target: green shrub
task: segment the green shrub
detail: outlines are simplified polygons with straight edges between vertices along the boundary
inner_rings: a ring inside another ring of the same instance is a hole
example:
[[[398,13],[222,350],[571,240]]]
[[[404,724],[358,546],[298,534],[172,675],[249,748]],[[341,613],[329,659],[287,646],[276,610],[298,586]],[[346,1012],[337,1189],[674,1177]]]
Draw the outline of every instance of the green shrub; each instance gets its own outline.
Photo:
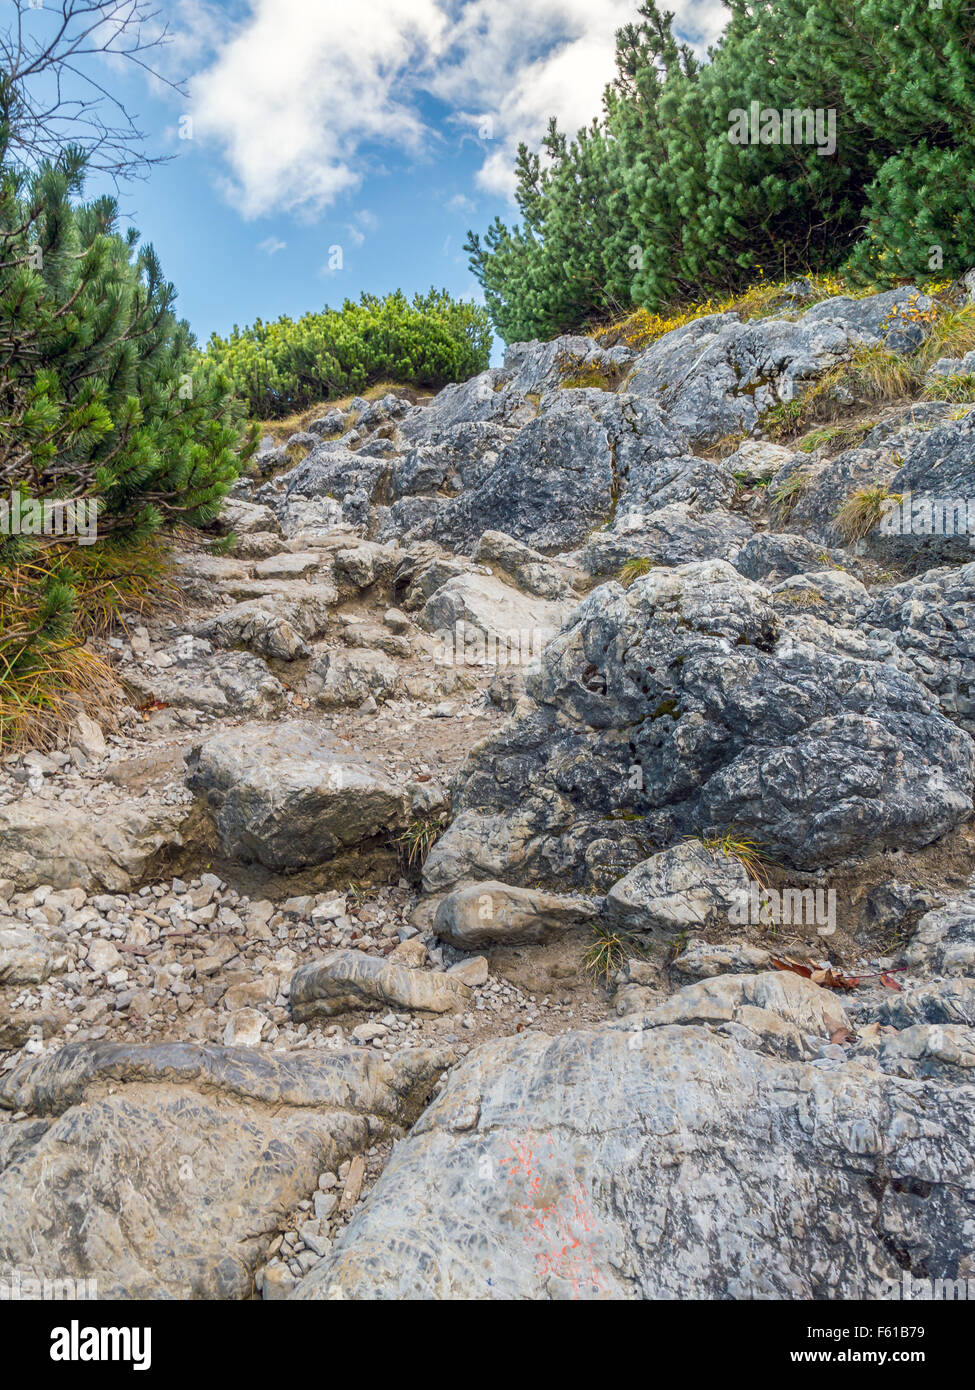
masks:
[[[28,728],[39,737],[48,713],[62,723],[70,713],[74,691],[81,708],[102,699],[110,676],[79,650],[87,631],[107,624],[121,602],[145,597],[160,580],[160,549],[153,537],[178,524],[201,524],[213,519],[252,444],[242,445],[241,413],[224,374],[197,352],[189,328],[172,314],[173,286],[165,281],[152,248],[116,231],[117,207],[109,197],[83,203],[84,159],[78,151],[67,150],[58,163],[30,173],[10,167],[0,130],[0,495],[5,523],[16,494],[19,507],[35,500],[80,503],[97,522],[97,539],[83,546],[65,536],[25,535],[5,524],[0,539],[0,741]]]
[[[923,393],[926,399],[942,401],[959,404],[975,402],[975,374],[956,374],[937,376],[926,384]]]
[[[173,315],[174,288],[165,281],[152,246],[137,248],[138,233],[116,233],[117,206],[109,197],[81,204],[83,161],[69,152],[57,168],[45,167],[33,178],[0,167],[0,403],[0,488],[21,488],[29,497],[97,499],[100,536],[146,534],[177,521],[193,524],[211,520],[239,471],[240,415],[225,375],[197,353],[188,326]]]
[[[260,321],[242,330],[235,326],[227,340],[213,334],[207,348],[207,361],[226,372],[255,419],[275,419],[301,411],[309,405],[361,391],[377,381],[388,380],[434,389],[471,376],[488,367],[491,333],[486,311],[477,305],[452,300],[446,291],[431,290],[427,295],[416,295],[411,302],[398,290],[383,299],[363,293],[359,303],[347,300],[341,309],[305,314],[297,321],[285,316],[270,324]]]
[[[727,0],[731,15],[722,37],[701,62],[672,33],[671,20],[649,0],[617,35],[617,77],[605,94],[603,117],[570,141],[551,124],[540,155],[521,147],[516,167],[520,225],[510,228],[497,219],[483,238],[470,232],[466,246],[498,331],[507,340],[578,330],[639,306],[668,318],[685,301],[723,297],[749,284],[841,269],[862,285],[958,276],[975,262],[975,84],[972,80],[972,20],[969,0],[864,1],[852,7],[844,0]],[[822,140],[731,143],[733,113],[750,113],[754,102],[760,111],[823,112]],[[829,112],[835,116],[835,149],[830,150]]]

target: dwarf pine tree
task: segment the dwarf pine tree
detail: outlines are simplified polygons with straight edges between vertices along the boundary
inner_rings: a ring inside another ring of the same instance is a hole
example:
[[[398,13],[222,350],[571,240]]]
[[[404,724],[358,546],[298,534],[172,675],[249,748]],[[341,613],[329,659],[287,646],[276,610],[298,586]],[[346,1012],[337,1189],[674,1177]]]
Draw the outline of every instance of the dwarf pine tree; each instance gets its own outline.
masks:
[[[849,269],[863,278],[883,284],[898,278],[957,276],[975,264],[975,22],[972,0],[916,0],[906,7],[889,0],[864,0],[853,8],[833,0],[820,0],[820,6],[843,41],[827,45],[820,54],[823,68],[841,88],[846,103],[855,116],[861,143],[870,151],[869,174],[860,204],[860,236],[849,260]]]
[[[618,310],[630,304],[626,255],[616,255],[620,245],[632,246],[634,233],[623,204],[613,193],[619,182],[617,151],[609,133],[596,121],[570,142],[552,120],[539,155],[521,145],[516,163],[516,198],[523,218],[521,226],[509,232],[497,219],[482,243],[476,234],[470,232],[465,247],[485,291],[486,302],[500,333],[510,342],[520,337],[549,336],[568,331],[611,307]]]
[[[437,389],[487,368],[492,331],[484,307],[452,298],[445,290],[432,289],[409,300],[400,290],[383,297],[363,293],[358,302],[346,300],[342,308],[304,314],[298,321],[286,315],[271,323],[259,321],[243,330],[236,326],[226,339],[213,334],[207,348],[207,361],[226,373],[253,416],[262,419],[279,418],[385,380]]]
[[[4,166],[0,175],[0,488],[18,488],[33,497],[96,499],[101,533],[144,534],[165,523],[211,519],[239,471],[239,414],[224,378],[199,357],[188,329],[173,313],[174,287],[165,280],[152,247],[137,247],[138,233],[116,233],[117,207],[109,197],[80,204],[84,162],[78,151],[67,151],[58,163],[29,176]]]
[[[199,356],[188,329],[172,312],[174,294],[151,247],[137,247],[138,234],[116,232],[117,206],[109,197],[83,203],[84,155],[67,149],[57,161],[30,172],[7,164],[0,131],[0,496],[5,517],[13,513],[12,498],[81,503],[96,509],[101,585],[112,568],[102,559],[108,550],[128,557],[146,536],[178,522],[203,523],[214,517],[251,446],[241,447],[240,411],[222,374]],[[62,651],[69,639],[78,599],[78,551],[64,535],[11,533],[0,535],[0,705],[10,708],[11,691],[37,687],[37,701],[47,698],[33,677],[52,669],[52,653]]]
[[[671,17],[647,2],[617,36],[617,77],[606,93],[604,117],[571,142],[551,129],[538,154],[522,148],[517,165],[521,226],[510,229],[497,220],[483,240],[471,233],[466,246],[498,329],[507,340],[579,328],[631,304],[659,310],[683,299],[737,291],[752,281],[834,269],[871,282],[958,275],[975,263],[975,13],[965,0],[863,0],[853,7],[840,0],[725,0],[731,15],[720,41],[701,62],[673,33]]]

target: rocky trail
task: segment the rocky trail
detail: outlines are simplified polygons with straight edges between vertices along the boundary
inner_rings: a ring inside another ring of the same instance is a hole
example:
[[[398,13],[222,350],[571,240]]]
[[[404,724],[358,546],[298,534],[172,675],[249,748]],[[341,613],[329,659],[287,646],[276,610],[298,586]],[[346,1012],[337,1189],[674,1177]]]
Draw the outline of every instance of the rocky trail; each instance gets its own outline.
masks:
[[[801,287],[776,317],[742,323],[734,313],[696,320],[639,352],[578,337],[511,346],[503,365],[419,404],[394,394],[330,412],[281,446],[268,439],[224,508],[227,554],[194,542],[178,552],[174,600],[104,641],[125,695],[101,722],[80,719],[64,748],[8,755],[0,764],[0,1267],[41,1282],[94,1280],[101,1298],[874,1298],[906,1268],[918,1277],[975,1278],[970,1230],[975,1209],[975,551],[964,527],[868,525],[854,538],[836,518],[863,491],[975,505],[975,410],[935,400],[896,404],[872,415],[854,399],[840,402],[857,442],[803,450],[767,439],[760,421],[866,345],[913,353],[925,342],[924,298],[912,289],[803,307]],[[938,361],[928,375],[963,375],[967,362]]]

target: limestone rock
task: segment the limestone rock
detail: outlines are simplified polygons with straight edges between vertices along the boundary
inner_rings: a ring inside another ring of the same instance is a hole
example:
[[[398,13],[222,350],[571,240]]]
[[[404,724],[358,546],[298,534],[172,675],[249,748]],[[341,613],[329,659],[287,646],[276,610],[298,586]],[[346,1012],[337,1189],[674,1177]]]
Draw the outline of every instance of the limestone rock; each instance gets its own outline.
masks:
[[[271,508],[239,499],[229,498],[224,501],[218,520],[221,530],[234,533],[239,536],[270,532],[280,534],[280,526]]]
[[[930,691],[945,715],[975,735],[975,562],[963,566],[930,570],[922,576],[894,586],[875,599],[863,617],[865,627],[894,634],[897,662]]]
[[[68,956],[63,946],[47,938],[43,933],[19,924],[7,924],[0,922],[0,983],[13,985],[41,983],[54,973],[65,970],[68,965]]]
[[[641,1026],[632,1018],[550,1038],[537,1032],[482,1045],[451,1074],[446,1088],[394,1153],[377,1184],[328,1257],[299,1285],[294,1297],[398,1299],[879,1298],[899,1284],[904,1254],[949,1279],[962,1274],[969,1253],[967,1189],[957,1175],[970,1172],[975,1116],[965,1089],[937,1080],[909,1081],[854,1063],[821,1063],[765,1054],[760,1037],[738,1022],[725,1034],[699,1024]]]
[[[501,653],[499,663],[521,664],[538,653],[547,641],[559,630],[569,605],[526,595],[490,575],[465,574],[448,580],[428,599],[420,616],[420,623],[428,631],[442,636],[445,642],[452,639],[475,652],[481,649],[489,660],[495,651]]]
[[[961,976],[975,977],[975,890],[969,891],[921,918],[903,956],[903,960],[911,969],[924,975]]]
[[[613,501],[613,460],[607,432],[584,406],[572,412],[547,413],[525,425],[501,451],[495,469],[475,488],[468,490],[437,515],[431,533],[439,541],[470,554],[483,532],[499,529],[537,550],[547,552],[570,549],[579,544],[593,527],[609,516]]]
[[[634,868],[611,888],[606,898],[606,913],[610,923],[630,931],[673,934],[727,925],[735,919],[731,914],[749,892],[750,880],[741,862],[733,856],[695,841],[688,841],[656,854]]]
[[[20,1269],[24,1277],[95,1279],[98,1298],[246,1298],[253,1293],[253,1275],[278,1227],[300,1200],[311,1198],[320,1175],[388,1135],[401,1135],[419,1113],[449,1055],[417,1047],[387,1064],[370,1052],[280,1054],[179,1043],[140,1046],[78,1043],[16,1068],[0,1082],[0,1106],[27,1112],[29,1119],[0,1129],[0,1267]]]
[[[359,1009],[397,1008],[442,1013],[461,1009],[471,993],[463,981],[443,974],[408,968],[378,959],[356,950],[337,950],[300,968],[292,979],[290,997],[293,1016],[297,1022],[340,1014]]]
[[[725,975],[706,979],[683,988],[654,1009],[646,1018],[655,1027],[672,1023],[725,1023],[751,1017],[750,1010],[764,1011],[792,1026],[801,1033],[808,1033],[826,1040],[840,1028],[852,1029],[850,1018],[837,995],[792,972],[771,970],[758,973]]]
[[[480,537],[474,552],[474,559],[501,569],[521,588],[539,597],[558,601],[572,598],[572,592],[568,580],[543,554],[499,531],[487,531]]]
[[[434,929],[438,937],[461,949],[472,950],[498,945],[519,944],[540,944],[557,938],[568,930],[582,926],[594,918],[594,905],[585,898],[564,896],[508,885],[493,880],[464,886],[448,894],[438,906],[434,922]]]
[[[271,726],[247,725],[216,735],[189,753],[187,786],[204,794],[226,854],[278,869],[326,863],[340,851],[402,826],[406,815],[405,791],[391,783],[383,770],[368,758],[350,753],[345,744],[308,721]]]
[[[739,551],[752,535],[752,525],[743,517],[723,510],[699,511],[687,502],[675,502],[650,511],[621,514],[611,528],[594,532],[579,553],[579,562],[588,573],[595,576],[615,576],[626,560],[645,559],[655,565],[680,566],[693,562],[720,558],[734,561]]]
[[[246,714],[265,717],[281,711],[286,703],[284,687],[257,656],[241,651],[214,651],[210,641],[191,636],[185,644],[178,642],[173,646],[170,664],[164,667],[143,666],[126,670],[126,681],[143,700],[155,700],[175,708],[199,710],[214,714]]]
[[[97,760],[103,758],[107,751],[104,732],[99,724],[86,715],[80,714],[75,721],[71,729],[70,740],[73,745],[81,749],[87,759]]]
[[[180,848],[186,812],[150,802],[120,802],[94,817],[77,807],[26,797],[0,809],[0,862],[21,891],[43,884],[59,889],[75,888],[126,892],[144,881],[163,850]]]
[[[802,383],[844,360],[863,338],[853,325],[844,321],[789,321],[770,319],[741,323],[735,314],[721,314],[700,318],[657,339],[637,360],[627,383],[628,392],[655,398],[694,441],[711,442],[740,430],[751,431],[764,411],[800,392]]]
[[[307,586],[307,592],[291,601],[271,595],[244,601],[222,610],[199,626],[198,631],[219,647],[244,646],[259,656],[290,661],[309,656],[308,642],[323,635],[328,625],[328,605],[318,594],[316,586]]]
[[[681,975],[697,980],[728,974],[752,974],[766,969],[770,962],[770,952],[744,943],[712,943],[694,940],[676,956],[672,963],[672,970]]]
[[[327,651],[312,663],[305,681],[305,689],[321,707],[331,709],[360,705],[371,696],[377,700],[383,700],[399,693],[402,685],[400,669],[395,661],[381,651],[365,649]]]
[[[720,561],[652,571],[625,590],[615,584],[602,585],[576,608],[526,681],[527,694],[507,723],[472,750],[454,792],[454,819],[424,864],[424,885],[432,893],[463,879],[489,878],[525,883],[543,876],[571,882],[617,880],[645,856],[647,835],[664,845],[696,832],[737,835],[761,843],[770,856],[800,868],[813,868],[887,847],[918,848],[939,838],[971,815],[975,747],[968,735],[933,710],[921,685],[885,661],[848,657],[835,649],[826,624],[815,640],[800,640],[785,632],[764,591]]]

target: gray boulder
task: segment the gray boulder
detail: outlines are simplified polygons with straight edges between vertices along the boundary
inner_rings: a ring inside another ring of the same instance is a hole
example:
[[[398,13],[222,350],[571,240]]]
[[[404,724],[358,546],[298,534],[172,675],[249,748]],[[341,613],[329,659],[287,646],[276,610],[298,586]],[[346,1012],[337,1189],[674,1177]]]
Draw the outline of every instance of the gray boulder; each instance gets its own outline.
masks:
[[[441,1014],[461,1010],[470,998],[470,990],[459,978],[447,974],[408,968],[355,950],[337,950],[300,968],[292,978],[290,992],[291,1010],[296,1022],[332,1017],[352,1011],[396,1008]]]
[[[495,468],[501,450],[514,436],[517,426],[504,424],[491,420],[473,419],[460,421],[448,427],[436,429],[437,441],[435,446],[426,445],[426,458],[432,457],[430,450],[434,448],[445,463],[444,478],[455,477],[463,488],[477,487]],[[536,414],[533,408],[526,416],[525,422]]]
[[[871,550],[921,569],[944,564],[967,564],[975,558],[975,411],[969,411],[961,420],[948,420],[921,434],[891,481],[891,490],[902,498],[899,508],[869,535]]]
[[[532,341],[512,343],[505,349],[504,370],[508,375],[508,384],[523,394],[539,393],[559,387],[567,382],[609,386],[615,386],[635,355],[631,349],[621,346],[611,349],[603,349],[592,339],[577,335],[563,335],[547,342]]]
[[[512,579],[516,586],[538,597],[554,600],[572,599],[572,588],[563,571],[538,552],[502,532],[488,530],[480,537],[474,552],[475,561],[495,566]]]
[[[328,603],[316,598],[310,585],[306,601],[290,603],[277,601],[273,595],[246,601],[218,611],[215,616],[198,625],[196,631],[220,648],[245,647],[259,656],[290,661],[306,657],[311,653],[307,642],[324,635],[328,622]]]
[[[303,688],[322,708],[331,709],[358,706],[371,696],[378,701],[383,701],[399,692],[402,684],[398,664],[381,651],[363,649],[326,651],[311,664]]]
[[[741,548],[732,561],[737,570],[751,580],[773,584],[795,575],[815,573],[828,568],[833,561],[839,558],[838,552],[829,553],[823,546],[796,534],[776,532],[760,532],[752,536]]]
[[[886,993],[871,1011],[873,1021],[900,1029],[905,1029],[921,1024],[933,1026],[958,1025],[975,1028],[975,978],[968,975],[954,975],[946,978],[919,982],[908,980],[900,992]]]
[[[174,1043],[146,1046],[77,1043],[14,1069],[0,1083],[0,1107],[26,1113],[26,1119],[0,1127],[0,1267],[63,1289],[65,1280],[92,1281],[99,1299],[246,1299],[254,1294],[253,1276],[276,1232],[315,1191],[319,1176],[385,1138],[399,1138],[419,1114],[450,1054],[417,1047],[386,1064],[370,1050],[289,1054]]]
[[[284,687],[259,657],[245,651],[215,651],[210,641],[196,636],[177,642],[163,654],[170,664],[163,666],[144,665],[126,668],[125,681],[142,701],[154,700],[177,709],[193,709],[216,715],[232,714],[265,717],[280,712],[287,703]]]
[[[750,879],[740,861],[720,850],[710,848],[698,841],[687,841],[655,855],[638,865],[610,889],[606,899],[606,916],[611,925],[630,931],[671,934],[729,925],[733,913],[750,891]]]
[[[866,342],[881,341],[892,352],[909,353],[921,346],[929,331],[918,317],[933,308],[933,301],[911,284],[878,294],[855,299],[847,296],[837,296],[819,302],[802,315],[800,322],[806,325],[828,322],[839,322],[852,327]]]
[[[970,890],[941,907],[926,914],[918,923],[913,936],[903,955],[904,962],[913,970],[925,976],[966,976],[975,978],[975,890]]]
[[[340,435],[345,429],[346,412],[333,408],[324,416],[309,423],[307,432],[321,438]]]
[[[609,516],[613,501],[614,480],[613,461],[607,432],[585,407],[543,415],[529,423],[500,451],[495,469],[475,488],[467,491],[441,511],[434,520],[432,536],[442,544],[470,553],[485,530],[500,530],[542,552],[564,551],[578,545],[597,523]]]
[[[395,1151],[382,1177],[331,1252],[297,1288],[296,1298],[398,1299],[879,1298],[899,1288],[904,1258],[948,1279],[965,1273],[968,1191],[957,1175],[969,1172],[975,1120],[967,1091],[939,1080],[909,1081],[861,1065],[769,1055],[768,1046],[800,1039],[818,1010],[812,995],[775,979],[761,995],[742,985],[736,998],[686,1007],[720,1018],[716,1024],[658,1022],[637,1016],[551,1038],[537,1032],[484,1044],[452,1072],[445,1090]],[[835,997],[818,990],[820,1029],[843,1013]]]
[[[403,827],[406,815],[405,790],[391,783],[382,768],[365,756],[357,755],[327,731],[305,721],[272,726],[246,725],[216,735],[189,752],[187,786],[204,795],[225,854],[248,862],[257,861],[271,868],[288,869],[326,863],[343,850]]]
[[[795,450],[763,440],[750,439],[742,442],[735,451],[723,459],[723,466],[732,477],[740,478],[744,485],[750,486],[771,481],[782,467],[794,458]]]
[[[863,619],[869,629],[893,633],[898,663],[928,689],[944,714],[975,735],[975,561],[962,567],[931,570],[920,577],[892,587],[875,599]]]
[[[261,533],[276,533],[280,536],[280,527],[273,511],[269,507],[237,499],[228,499],[223,502],[218,520],[221,530],[234,532],[239,536]]]
[[[921,1080],[930,1078],[970,1086],[975,1078],[975,1032],[965,1024],[916,1024],[901,1030],[894,1036],[886,1036],[871,1048],[881,1069],[894,1075]],[[857,1049],[857,1057],[865,1055],[867,1049]]]
[[[448,453],[438,446],[420,445],[396,461],[391,478],[391,498],[395,500],[410,495],[436,491],[443,483],[450,468],[450,458]]]
[[[975,375],[975,349],[965,354],[960,358],[942,358],[933,363],[926,373],[926,383],[941,377],[954,376],[968,376]]]
[[[764,1047],[798,1056],[810,1055],[812,1042],[826,1042],[839,1028],[851,1029],[851,1020],[838,995],[793,972],[767,970],[757,973],[736,973],[709,978],[683,987],[646,1015],[643,1026],[656,1027],[675,1023],[686,1024],[737,1025],[757,1035]]]
[[[187,817],[187,810],[164,806],[156,802],[123,801],[101,809],[97,815],[62,802],[25,798],[0,808],[0,860],[4,873],[21,891],[47,884],[57,889],[80,887],[88,891],[128,892],[146,882],[166,852],[179,849],[183,845],[182,833]]]
[[[639,517],[675,503],[684,503],[698,512],[708,513],[730,506],[736,495],[735,483],[727,469],[720,464],[693,456],[648,458],[632,464],[625,478],[615,516],[622,529],[634,529]]]
[[[53,974],[62,972],[68,968],[69,959],[65,948],[46,934],[23,925],[0,920],[0,984],[17,985],[41,983]]]
[[[925,474],[942,452],[957,445],[960,422],[949,419],[956,408],[939,402],[921,403],[901,408],[889,414],[865,435],[861,443],[830,459],[798,454],[776,474],[774,485],[765,491],[766,499],[773,504],[772,521],[806,533],[830,546],[845,542],[836,520],[847,501],[860,491],[885,488],[892,493],[905,493],[912,486],[904,471],[905,459],[909,462],[920,449],[918,475]],[[919,565],[939,562],[936,543],[926,553],[924,534],[898,535],[900,513],[867,533],[865,544],[872,554]],[[914,486],[917,494],[949,496],[933,478]],[[793,489],[784,509],[776,503],[776,494],[788,484]],[[936,441],[933,451],[925,447],[932,439]],[[928,537],[934,544],[939,537]]]
[[[349,493],[362,488],[372,500],[388,479],[391,471],[389,462],[359,454],[338,444],[317,442],[317,447],[284,477],[284,501],[296,496],[313,497],[329,495],[339,500]],[[268,494],[266,500],[274,510],[280,512],[280,505],[273,494]],[[265,489],[258,494],[260,501],[265,501]]]
[[[721,509],[711,512],[699,512],[691,505],[682,502],[668,505],[651,512],[621,512],[608,529],[595,531],[578,554],[578,562],[591,576],[615,575],[626,561],[637,558],[650,560],[654,565],[672,567],[718,558],[733,562],[754,531],[745,517]]]
[[[770,588],[772,601],[780,611],[792,608],[806,609],[810,607],[817,617],[825,622],[847,627],[855,627],[870,604],[870,593],[860,581],[843,570],[825,568],[816,573],[793,575]]]
[[[489,370],[462,383],[447,385],[428,406],[412,408],[401,420],[400,429],[402,437],[411,444],[438,444],[450,438],[453,431],[472,422],[486,422],[500,427],[517,428],[534,418],[537,408],[519,391],[508,385],[508,376],[504,371]]]
[[[479,643],[487,660],[497,651],[499,663],[520,664],[538,654],[560,628],[571,602],[556,602],[523,593],[490,574],[464,574],[449,579],[430,596],[418,618],[421,626],[447,643],[453,640],[465,649],[470,646],[474,657]]]
[[[594,919],[595,905],[585,898],[553,894],[492,881],[466,885],[448,894],[438,906],[434,921],[434,930],[437,936],[462,950],[473,950],[499,945],[526,944],[542,944],[560,937],[568,930],[579,928]]]
[[[641,844],[666,845],[687,834],[735,832],[759,843],[772,858],[806,869],[891,847],[920,848],[948,832],[971,815],[975,743],[931,707],[922,686],[884,662],[855,660],[784,633],[764,591],[721,561],[655,571],[625,590],[613,583],[600,587],[576,608],[561,633],[546,646],[517,713],[470,754],[453,796],[456,818],[432,850],[423,871],[430,892],[465,877],[530,883],[532,875],[581,883],[615,845],[612,882],[647,855]]]
[[[752,974],[766,970],[770,964],[770,952],[743,942],[731,943],[713,943],[701,941],[693,941],[674,958],[671,968],[677,974],[696,980],[731,974]]]
[[[733,313],[704,317],[662,336],[639,356],[627,381],[627,392],[654,398],[693,442],[712,442],[738,431],[750,432],[766,410],[801,393],[803,383],[845,360],[863,338],[851,324],[836,320],[790,322],[785,320],[767,319],[743,323]]]

